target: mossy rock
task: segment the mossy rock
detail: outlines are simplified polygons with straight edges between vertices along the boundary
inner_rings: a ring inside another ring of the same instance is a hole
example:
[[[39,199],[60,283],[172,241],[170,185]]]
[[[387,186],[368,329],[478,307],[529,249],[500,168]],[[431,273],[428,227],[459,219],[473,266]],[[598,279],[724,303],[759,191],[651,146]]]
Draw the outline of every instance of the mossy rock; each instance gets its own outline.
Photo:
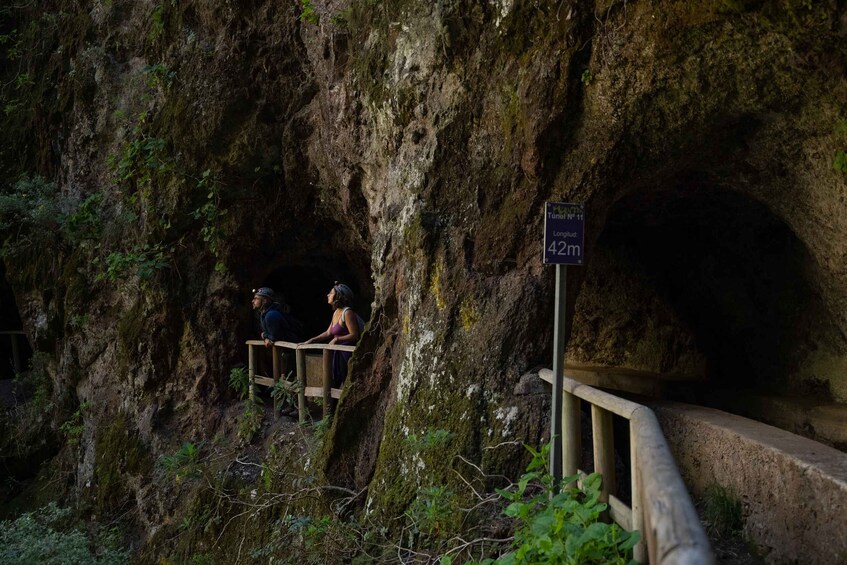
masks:
[[[95,450],[96,454],[94,470],[94,506],[99,514],[112,515],[121,511],[126,503],[132,498],[132,491],[127,485],[128,477],[143,477],[151,474],[153,462],[147,446],[140,440],[137,430],[133,428],[129,416],[124,413],[119,413],[114,418],[105,420],[103,425],[95,435]]]

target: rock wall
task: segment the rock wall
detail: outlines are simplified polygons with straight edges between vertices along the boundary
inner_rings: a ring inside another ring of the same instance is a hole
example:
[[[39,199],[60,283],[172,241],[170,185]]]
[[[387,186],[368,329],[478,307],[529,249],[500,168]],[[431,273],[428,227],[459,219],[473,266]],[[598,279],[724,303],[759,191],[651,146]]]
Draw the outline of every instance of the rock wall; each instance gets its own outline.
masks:
[[[541,207],[545,200],[586,202],[588,266],[569,277],[569,308],[575,312],[569,356],[575,360],[749,382],[799,394],[814,390],[847,401],[847,223],[844,167],[837,164],[847,146],[844,1],[518,1],[443,2],[293,1],[78,2],[54,0],[4,11],[3,30],[21,48],[5,57],[2,162],[6,193],[22,174],[50,179],[79,222],[85,200],[95,194],[100,227],[87,235],[52,235],[50,257],[8,235],[4,261],[30,341],[55,355],[51,376],[65,404],[89,403],[75,480],[80,489],[97,479],[97,456],[115,414],[126,414],[133,437],[155,455],[183,437],[213,436],[227,405],[226,372],[241,357],[249,289],[278,267],[345,265],[370,303],[371,321],[353,362],[353,378],[340,404],[323,456],[324,474],[336,484],[358,489],[370,485],[367,509],[389,517],[404,509],[420,483],[452,480],[458,454],[492,472],[515,473],[524,465],[522,442],[537,445],[548,432],[543,396],[513,394],[521,374],[550,363],[552,272],[540,263]],[[443,428],[456,434],[445,457],[423,462],[403,437]],[[156,492],[140,484],[132,488],[149,523],[155,521]]]

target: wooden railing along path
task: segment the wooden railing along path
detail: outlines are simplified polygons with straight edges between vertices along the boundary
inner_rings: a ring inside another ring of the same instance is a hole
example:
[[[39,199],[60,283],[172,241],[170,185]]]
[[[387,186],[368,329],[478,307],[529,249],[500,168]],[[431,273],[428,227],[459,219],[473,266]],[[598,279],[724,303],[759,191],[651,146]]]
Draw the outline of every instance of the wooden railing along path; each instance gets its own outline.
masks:
[[[17,374],[22,373],[24,369],[21,356],[18,336],[22,336],[26,334],[21,330],[13,330],[9,331],[0,331],[0,335],[8,335],[11,340],[11,346],[13,366],[14,372]]]
[[[340,399],[341,389],[331,388],[332,372],[332,351],[355,351],[355,346],[331,344],[300,344],[283,341],[274,342],[271,352],[272,358],[272,375],[268,376],[258,374],[256,369],[257,347],[260,353],[267,348],[262,340],[248,340],[248,372],[250,385],[249,392],[251,400],[255,393],[254,384],[275,388],[279,382],[290,391],[296,391],[298,396],[299,422],[304,423],[307,415],[306,397],[322,398],[323,414],[324,419],[329,415],[330,399]],[[321,386],[308,386],[307,363],[307,351],[322,351],[322,368],[320,382]],[[296,381],[285,380],[284,376],[288,374],[289,368],[285,364],[282,351],[287,349],[295,351]],[[274,416],[279,413],[279,400],[274,396]]]
[[[715,563],[714,556],[691,499],[678,471],[664,435],[652,410],[640,404],[618,397],[564,376],[563,381],[563,472],[566,477],[577,474],[581,454],[581,399],[590,404],[594,461],[594,470],[603,476],[601,499],[609,505],[610,517],[624,529],[641,531],[642,541],[635,549],[635,558],[640,562],[667,565],[711,565]],[[614,414],[629,421],[631,476],[631,507],[615,496],[616,486],[612,418]],[[542,379],[553,384],[553,371],[545,368],[539,372]]]

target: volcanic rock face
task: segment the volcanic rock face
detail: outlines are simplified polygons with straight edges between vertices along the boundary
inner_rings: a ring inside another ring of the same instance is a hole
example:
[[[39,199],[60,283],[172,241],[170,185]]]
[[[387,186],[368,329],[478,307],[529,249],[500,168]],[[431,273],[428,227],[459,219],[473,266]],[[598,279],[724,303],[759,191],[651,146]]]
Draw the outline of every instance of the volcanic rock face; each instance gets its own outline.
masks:
[[[847,402],[847,196],[840,158],[847,149],[844,2],[596,1],[367,2],[95,2],[91,6],[56,0],[38,8],[12,8],[4,27],[40,26],[31,50],[19,56],[32,78],[2,96],[26,101],[5,116],[1,169],[8,179],[38,175],[53,181],[74,208],[96,193],[104,226],[97,236],[59,241],[50,259],[31,248],[3,254],[26,331],[36,348],[56,353],[51,375],[64,396],[88,403],[76,482],[81,489],[96,476],[103,431],[118,413],[126,415],[127,434],[156,454],[177,437],[212,436],[228,400],[226,373],[242,354],[249,289],[282,267],[287,274],[346,272],[372,315],[323,454],[327,479],[358,490],[370,484],[368,509],[394,516],[425,480],[447,480],[456,460],[422,461],[403,438],[439,428],[453,432],[452,451],[493,471],[513,473],[522,468],[521,443],[540,444],[548,429],[544,394],[513,394],[522,374],[551,360],[552,272],[541,264],[541,206],[546,199],[587,203],[587,266],[569,276],[569,310],[574,313],[569,358],[700,378],[793,394],[816,392]],[[152,269],[119,270],[114,251]],[[156,495],[130,481],[141,507]],[[22,73],[6,64],[4,85]]]

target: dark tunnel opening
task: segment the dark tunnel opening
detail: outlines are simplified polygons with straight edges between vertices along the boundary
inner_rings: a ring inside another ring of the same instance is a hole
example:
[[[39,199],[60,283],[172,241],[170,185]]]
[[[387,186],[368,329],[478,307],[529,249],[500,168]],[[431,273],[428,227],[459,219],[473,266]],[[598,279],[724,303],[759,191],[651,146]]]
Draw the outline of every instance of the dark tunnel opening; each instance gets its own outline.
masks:
[[[808,273],[811,259],[805,247],[788,226],[762,204],[746,196],[717,186],[702,174],[688,174],[671,185],[671,189],[625,197],[614,206],[598,243],[599,250],[638,269],[661,301],[667,304],[693,336],[693,342],[706,361],[706,376],[708,387],[771,393],[784,393],[791,374],[795,372],[804,352],[815,347],[816,336],[828,330],[826,310],[819,295],[810,283]]]
[[[336,281],[346,284],[352,289],[355,295],[352,307],[365,321],[369,320],[371,303],[374,293],[369,271],[358,263],[347,260],[344,256],[322,254],[309,257],[300,256],[296,258],[284,257],[270,263],[266,270],[255,273],[248,278],[250,288],[244,293],[245,321],[249,329],[251,340],[259,337],[258,315],[250,310],[251,290],[263,286],[272,288],[280,301],[288,305],[291,314],[299,323],[300,340],[305,340],[326,331],[333,312],[327,301],[327,295]]]
[[[327,302],[327,294],[336,281],[348,285],[353,290],[355,297],[352,307],[365,320],[369,319],[370,305],[374,291],[369,287],[362,289],[359,279],[351,269],[340,263],[330,262],[323,264],[295,265],[278,267],[268,274],[261,284],[272,288],[290,307],[291,313],[303,326],[303,339],[309,338],[326,330],[331,319],[332,309]]]

